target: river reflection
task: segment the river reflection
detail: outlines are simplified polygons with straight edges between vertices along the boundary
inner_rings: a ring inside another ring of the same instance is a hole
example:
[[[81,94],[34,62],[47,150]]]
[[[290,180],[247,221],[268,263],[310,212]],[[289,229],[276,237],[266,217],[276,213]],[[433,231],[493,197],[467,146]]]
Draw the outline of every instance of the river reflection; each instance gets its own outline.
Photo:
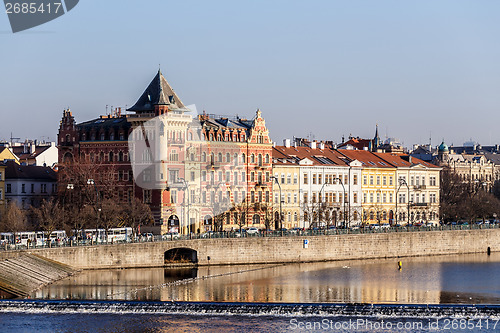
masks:
[[[148,269],[106,270],[85,271],[76,276],[57,282],[34,293],[32,298],[53,299],[91,299],[185,301],[289,302],[296,303],[321,302],[405,303],[438,304],[443,303],[500,304],[500,253],[495,253],[490,256],[485,254],[452,256],[439,256],[402,259],[402,270],[398,270],[397,259],[329,262],[279,265],[248,265],[167,269],[160,268]]]

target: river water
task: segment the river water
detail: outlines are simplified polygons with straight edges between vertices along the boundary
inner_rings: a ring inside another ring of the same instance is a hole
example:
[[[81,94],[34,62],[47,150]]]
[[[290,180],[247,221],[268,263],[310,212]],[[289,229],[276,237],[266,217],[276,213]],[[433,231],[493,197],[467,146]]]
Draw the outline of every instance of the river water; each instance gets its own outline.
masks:
[[[85,271],[78,275],[57,282],[34,293],[30,300],[0,301],[0,327],[10,332],[40,331],[81,332],[168,332],[283,332],[292,331],[377,332],[430,332],[435,331],[500,332],[500,265],[500,253],[494,253],[489,256],[485,254],[410,258],[402,258],[402,270],[398,269],[397,259],[330,262],[299,264],[227,266],[174,269],[138,269]]]

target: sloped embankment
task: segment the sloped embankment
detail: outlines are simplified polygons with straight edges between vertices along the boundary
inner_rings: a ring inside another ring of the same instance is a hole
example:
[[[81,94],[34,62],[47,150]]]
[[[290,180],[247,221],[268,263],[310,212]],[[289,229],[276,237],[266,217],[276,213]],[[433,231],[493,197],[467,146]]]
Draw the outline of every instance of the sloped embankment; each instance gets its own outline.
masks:
[[[45,258],[31,254],[24,254],[16,258],[8,259],[0,262],[0,290],[16,297],[25,297],[29,295],[35,290],[43,286],[71,275],[77,271],[67,265]]]

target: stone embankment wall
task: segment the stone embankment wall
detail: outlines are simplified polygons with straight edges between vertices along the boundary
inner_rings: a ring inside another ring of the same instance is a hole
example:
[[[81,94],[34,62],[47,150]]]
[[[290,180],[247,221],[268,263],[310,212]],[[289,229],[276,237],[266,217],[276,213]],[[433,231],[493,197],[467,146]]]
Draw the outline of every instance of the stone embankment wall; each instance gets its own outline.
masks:
[[[202,265],[307,262],[352,259],[383,258],[448,254],[486,253],[489,247],[492,252],[500,251],[500,229],[485,229],[483,230],[466,230],[360,234],[336,235],[326,236],[250,238],[184,240],[146,243],[139,243],[29,250],[29,252],[82,269],[148,267],[163,266],[165,251],[176,248],[188,248],[197,251],[198,264]],[[1,252],[0,259],[18,255],[11,251]],[[309,241],[307,247],[303,244],[305,240]]]

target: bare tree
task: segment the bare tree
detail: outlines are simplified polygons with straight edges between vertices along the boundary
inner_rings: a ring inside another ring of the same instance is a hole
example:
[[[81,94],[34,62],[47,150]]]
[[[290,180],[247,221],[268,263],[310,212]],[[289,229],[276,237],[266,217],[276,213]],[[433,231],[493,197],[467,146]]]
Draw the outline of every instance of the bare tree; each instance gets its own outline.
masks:
[[[154,220],[153,215],[149,206],[145,204],[138,198],[134,197],[124,211],[124,218],[128,226],[132,227],[134,234],[137,234],[139,225],[147,225],[152,224]]]
[[[38,223],[38,229],[44,232],[45,237],[50,247],[50,237],[51,233],[63,227],[67,219],[67,216],[64,211],[61,205],[54,199],[50,200],[43,200],[39,208],[33,207],[32,210],[36,219]]]
[[[5,232],[10,232],[14,234],[14,238],[16,238],[16,233],[21,231],[25,231],[29,228],[29,224],[28,224],[26,212],[19,207],[16,202],[12,201],[8,203],[6,211],[3,220],[2,218],[2,222],[1,230]]]

